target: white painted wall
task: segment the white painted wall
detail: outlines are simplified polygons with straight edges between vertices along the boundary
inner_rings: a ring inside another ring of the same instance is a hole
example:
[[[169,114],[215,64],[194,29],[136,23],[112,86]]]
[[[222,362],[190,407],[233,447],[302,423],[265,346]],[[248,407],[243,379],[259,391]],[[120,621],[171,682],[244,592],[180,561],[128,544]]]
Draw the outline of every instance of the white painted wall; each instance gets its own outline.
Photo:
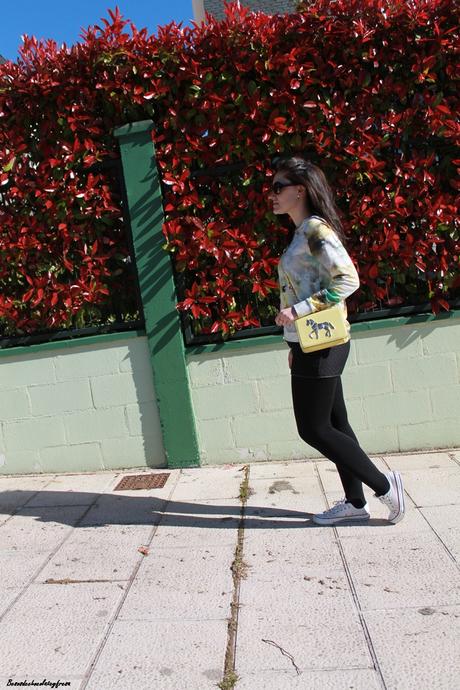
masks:
[[[192,3],[194,19],[197,22],[201,22],[205,20],[204,0],[192,0]]]

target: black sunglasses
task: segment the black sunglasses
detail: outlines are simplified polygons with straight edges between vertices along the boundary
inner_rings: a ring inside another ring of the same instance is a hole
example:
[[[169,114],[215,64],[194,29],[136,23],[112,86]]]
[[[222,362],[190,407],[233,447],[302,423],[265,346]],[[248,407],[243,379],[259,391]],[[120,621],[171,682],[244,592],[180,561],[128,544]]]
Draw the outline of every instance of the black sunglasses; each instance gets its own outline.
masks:
[[[297,186],[296,184],[292,183],[287,183],[275,182],[272,186],[272,191],[278,196],[285,187],[293,186]]]

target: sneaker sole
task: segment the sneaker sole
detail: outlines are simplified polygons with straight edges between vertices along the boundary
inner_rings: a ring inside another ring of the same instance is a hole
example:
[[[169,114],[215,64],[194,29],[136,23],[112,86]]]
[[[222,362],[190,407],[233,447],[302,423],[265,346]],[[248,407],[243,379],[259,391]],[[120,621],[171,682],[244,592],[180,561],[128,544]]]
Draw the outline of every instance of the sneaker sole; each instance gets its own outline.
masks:
[[[312,521],[316,524],[323,526],[332,526],[336,524],[340,524],[350,522],[361,522],[370,520],[370,515],[365,515],[363,516],[352,516],[334,519],[330,520],[318,518],[315,516],[312,517]]]
[[[399,511],[394,517],[389,520],[392,524],[395,524],[402,520],[405,514],[405,506],[404,491],[401,476],[397,471],[392,473],[396,489],[398,498],[399,506]]]

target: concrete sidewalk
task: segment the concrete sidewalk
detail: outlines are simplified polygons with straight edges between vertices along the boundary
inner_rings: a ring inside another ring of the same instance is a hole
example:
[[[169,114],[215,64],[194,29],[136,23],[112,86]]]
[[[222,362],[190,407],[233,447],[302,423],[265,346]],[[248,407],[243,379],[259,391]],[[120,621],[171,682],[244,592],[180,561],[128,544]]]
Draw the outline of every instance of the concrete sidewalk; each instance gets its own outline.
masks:
[[[9,477],[0,478],[0,687],[68,687],[74,690],[202,690],[219,687],[240,690],[363,690],[456,689],[460,687],[460,451],[378,457],[378,467],[400,469],[407,494],[407,515],[398,526],[387,523],[385,508],[367,491],[372,516],[368,525],[317,527],[308,518],[342,496],[335,468],[327,461],[256,464],[169,471],[165,488],[146,491],[113,491],[120,478],[135,472]]]

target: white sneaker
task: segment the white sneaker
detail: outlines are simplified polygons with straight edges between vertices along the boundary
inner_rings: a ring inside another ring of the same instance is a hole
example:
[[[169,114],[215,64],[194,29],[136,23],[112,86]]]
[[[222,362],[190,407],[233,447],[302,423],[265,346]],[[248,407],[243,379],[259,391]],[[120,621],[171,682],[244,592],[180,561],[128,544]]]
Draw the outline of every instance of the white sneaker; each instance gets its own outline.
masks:
[[[388,520],[395,524],[403,519],[405,511],[404,493],[401,475],[399,472],[392,471],[385,475],[390,483],[390,489],[386,494],[376,497],[390,509]]]
[[[320,514],[313,515],[312,519],[316,524],[323,525],[332,525],[344,522],[353,521],[358,521],[368,520],[370,516],[367,502],[363,508],[356,508],[344,498],[342,500],[335,502],[334,506]]]

